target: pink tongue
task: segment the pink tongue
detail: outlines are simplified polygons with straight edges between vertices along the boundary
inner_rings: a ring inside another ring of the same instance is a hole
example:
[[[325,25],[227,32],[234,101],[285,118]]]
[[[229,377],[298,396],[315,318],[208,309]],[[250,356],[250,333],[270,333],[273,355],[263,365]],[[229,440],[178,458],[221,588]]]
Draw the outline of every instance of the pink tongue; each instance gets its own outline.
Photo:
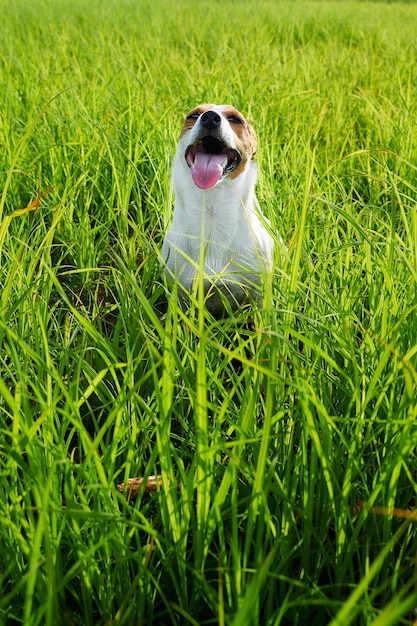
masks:
[[[197,152],[194,162],[191,166],[191,172],[193,180],[196,186],[202,189],[210,189],[216,184],[223,174],[223,166],[228,157],[223,154],[211,154],[203,152]]]

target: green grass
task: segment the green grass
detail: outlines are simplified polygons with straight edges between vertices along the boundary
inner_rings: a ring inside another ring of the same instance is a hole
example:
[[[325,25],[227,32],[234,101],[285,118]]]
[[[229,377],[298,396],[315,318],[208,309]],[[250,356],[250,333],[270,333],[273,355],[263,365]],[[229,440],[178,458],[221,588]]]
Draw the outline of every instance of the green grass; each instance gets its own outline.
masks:
[[[333,1],[194,2],[107,0],[26,2],[1,2],[0,125],[0,624],[102,626],[119,625],[323,626],[412,624],[417,603],[417,520],[394,517],[389,510],[414,507],[417,484],[417,263],[416,4]],[[278,262],[254,331],[243,330],[247,312],[237,320],[213,321],[198,304],[185,316],[161,280],[159,250],[173,208],[169,169],[184,114],[200,101],[227,102],[242,110],[254,123],[259,136],[259,200],[274,229],[282,234],[289,251]],[[129,502],[116,486],[125,480],[162,474],[162,488]],[[168,297],[166,316],[161,318],[161,303]]]

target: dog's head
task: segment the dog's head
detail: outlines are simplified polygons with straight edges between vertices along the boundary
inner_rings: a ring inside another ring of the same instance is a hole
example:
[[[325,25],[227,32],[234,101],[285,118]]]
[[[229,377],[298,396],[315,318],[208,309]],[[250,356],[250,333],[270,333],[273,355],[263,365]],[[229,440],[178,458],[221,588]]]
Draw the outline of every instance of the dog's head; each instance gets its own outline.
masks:
[[[187,116],[181,132],[179,147],[179,156],[183,158],[190,169],[193,182],[198,187],[202,189],[210,189],[225,178],[234,178],[238,176],[246,169],[256,152],[257,142],[255,131],[245,118],[233,106],[225,105],[203,104],[190,111]]]

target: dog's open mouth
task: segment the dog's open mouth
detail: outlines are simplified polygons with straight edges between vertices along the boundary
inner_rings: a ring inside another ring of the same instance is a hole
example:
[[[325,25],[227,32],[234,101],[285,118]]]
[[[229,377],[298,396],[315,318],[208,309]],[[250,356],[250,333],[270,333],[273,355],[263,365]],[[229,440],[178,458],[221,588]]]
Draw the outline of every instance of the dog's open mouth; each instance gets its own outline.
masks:
[[[200,139],[194,144],[189,146],[186,151],[185,158],[191,170],[192,177],[196,186],[202,189],[210,189],[220,180],[223,175],[230,174],[239,164],[241,160],[240,154],[235,150],[228,148],[226,144],[220,140],[209,135]]]

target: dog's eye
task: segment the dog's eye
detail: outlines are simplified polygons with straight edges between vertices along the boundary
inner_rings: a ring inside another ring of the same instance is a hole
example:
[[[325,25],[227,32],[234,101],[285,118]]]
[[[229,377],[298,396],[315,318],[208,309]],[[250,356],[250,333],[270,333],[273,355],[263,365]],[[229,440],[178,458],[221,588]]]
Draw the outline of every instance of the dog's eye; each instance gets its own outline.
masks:
[[[188,120],[196,120],[200,117],[200,113],[198,112],[192,112],[185,118]]]
[[[245,122],[240,117],[232,115],[233,116],[228,116],[227,119],[230,123],[235,124],[242,124]]]

